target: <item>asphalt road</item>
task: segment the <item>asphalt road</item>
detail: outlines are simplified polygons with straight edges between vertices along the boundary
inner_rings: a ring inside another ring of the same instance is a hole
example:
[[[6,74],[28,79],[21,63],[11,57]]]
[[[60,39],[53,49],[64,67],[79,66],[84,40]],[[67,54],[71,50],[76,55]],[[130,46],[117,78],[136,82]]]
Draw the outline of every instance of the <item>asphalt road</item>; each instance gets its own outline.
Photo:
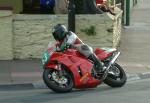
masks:
[[[0,93],[0,103],[150,103],[149,96],[150,98],[150,78],[148,79],[146,79],[128,82],[124,87],[120,88],[111,88],[105,85],[99,86],[98,88],[86,90],[74,90],[73,92],[69,93],[61,94],[55,93],[48,89],[26,89],[22,90],[15,88],[17,89],[9,90],[1,90]]]

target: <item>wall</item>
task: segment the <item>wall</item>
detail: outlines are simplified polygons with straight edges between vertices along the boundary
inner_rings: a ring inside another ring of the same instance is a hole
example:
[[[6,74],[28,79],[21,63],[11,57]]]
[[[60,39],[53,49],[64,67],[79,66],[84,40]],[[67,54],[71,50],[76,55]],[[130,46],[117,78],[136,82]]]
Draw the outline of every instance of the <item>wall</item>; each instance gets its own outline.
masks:
[[[23,2],[22,4],[23,0],[0,0],[0,6],[8,6],[13,7],[13,12],[16,13],[20,13],[23,9]]]
[[[14,59],[12,58],[19,59],[24,59],[41,58],[41,56],[43,52],[47,46],[48,42],[54,42],[54,40],[51,34],[53,26],[59,23],[65,24],[67,27],[67,19],[68,15],[31,15],[15,14],[12,19],[11,15],[10,18],[0,18],[0,21],[3,23],[0,27],[0,31],[2,32],[0,44],[1,46],[0,54],[1,60],[8,59]],[[109,14],[86,15],[76,15],[76,32],[79,37],[86,43],[93,47],[93,48],[100,47],[117,47],[118,44],[120,40],[121,28],[121,16],[122,12],[118,9],[116,7],[116,16],[113,16]],[[92,25],[95,29],[95,31],[93,31],[97,34],[92,36],[87,36],[85,32],[82,30],[85,30],[91,27]]]
[[[54,15],[50,16],[46,15],[44,16],[38,15],[16,15],[13,23],[14,27],[14,57],[17,58],[23,59],[26,58],[40,58],[44,49],[45,49],[49,41],[54,41],[54,40],[51,34],[53,26],[59,23],[61,23],[67,25],[67,16],[69,15],[60,15],[56,16]],[[108,17],[107,14],[102,14],[104,15],[77,15],[76,18],[76,32],[81,39],[86,43],[94,47],[101,47],[105,46],[108,47],[112,47],[113,45],[113,32],[111,33],[107,32],[107,29],[112,28],[114,23],[113,20]],[[89,26],[94,26],[96,29],[96,35],[92,36],[87,36],[82,30],[91,27]]]
[[[16,13],[16,14],[22,12],[23,11],[23,0],[11,0],[12,1],[12,5],[13,5],[13,11],[14,11],[14,13]],[[10,1],[10,0],[9,0]]]
[[[12,6],[12,0],[0,0],[0,5],[8,6]]]
[[[3,60],[13,59],[13,48],[12,44],[13,46],[12,41],[13,37],[12,32],[12,13],[11,11],[3,10],[1,11],[0,12],[0,59]]]
[[[53,25],[53,16],[43,15],[16,15],[14,18],[13,26],[14,26],[13,32],[14,36],[14,58],[20,59],[35,58],[40,58],[44,49],[45,49],[49,41],[52,41],[53,39],[51,35],[51,29]]]

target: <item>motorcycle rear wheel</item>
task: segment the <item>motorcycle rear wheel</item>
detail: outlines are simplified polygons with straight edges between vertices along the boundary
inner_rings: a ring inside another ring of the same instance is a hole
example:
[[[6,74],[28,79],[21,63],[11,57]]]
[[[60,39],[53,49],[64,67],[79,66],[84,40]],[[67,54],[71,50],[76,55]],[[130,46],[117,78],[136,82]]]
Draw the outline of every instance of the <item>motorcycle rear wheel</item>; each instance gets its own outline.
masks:
[[[118,71],[119,69],[119,75],[117,76],[109,74],[108,75],[104,81],[104,83],[112,87],[121,87],[125,84],[127,79],[125,71],[123,69],[119,64],[115,63],[112,67],[109,68],[111,69],[112,68],[115,69],[115,67]]]
[[[43,79],[46,85],[52,90],[56,92],[62,93],[69,92],[72,90],[74,84],[73,83],[73,79],[70,74],[66,71],[65,70],[66,74],[64,76],[66,79],[67,77],[67,81],[66,84],[60,84],[52,78],[52,73],[56,72],[56,73],[59,71],[52,69],[45,69],[43,73]]]

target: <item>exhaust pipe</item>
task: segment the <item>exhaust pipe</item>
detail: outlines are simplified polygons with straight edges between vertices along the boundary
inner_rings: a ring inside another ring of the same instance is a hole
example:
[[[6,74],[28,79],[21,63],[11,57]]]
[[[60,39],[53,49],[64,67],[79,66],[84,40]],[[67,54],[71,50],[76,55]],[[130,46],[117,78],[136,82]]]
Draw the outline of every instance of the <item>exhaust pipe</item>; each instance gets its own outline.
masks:
[[[102,78],[102,81],[106,78],[110,67],[112,66],[110,65],[113,65],[119,56],[120,54],[120,52],[117,52],[113,57],[111,61],[109,63],[106,69]]]

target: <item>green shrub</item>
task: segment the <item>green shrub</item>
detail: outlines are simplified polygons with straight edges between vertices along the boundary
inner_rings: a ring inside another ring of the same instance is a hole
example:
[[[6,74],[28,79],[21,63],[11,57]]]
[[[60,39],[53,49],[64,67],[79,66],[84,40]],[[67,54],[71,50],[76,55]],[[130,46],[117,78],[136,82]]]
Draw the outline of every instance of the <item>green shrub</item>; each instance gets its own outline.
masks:
[[[88,27],[90,28],[81,29],[80,31],[85,33],[85,34],[89,36],[96,35],[96,30],[95,26],[91,25],[93,26]]]

